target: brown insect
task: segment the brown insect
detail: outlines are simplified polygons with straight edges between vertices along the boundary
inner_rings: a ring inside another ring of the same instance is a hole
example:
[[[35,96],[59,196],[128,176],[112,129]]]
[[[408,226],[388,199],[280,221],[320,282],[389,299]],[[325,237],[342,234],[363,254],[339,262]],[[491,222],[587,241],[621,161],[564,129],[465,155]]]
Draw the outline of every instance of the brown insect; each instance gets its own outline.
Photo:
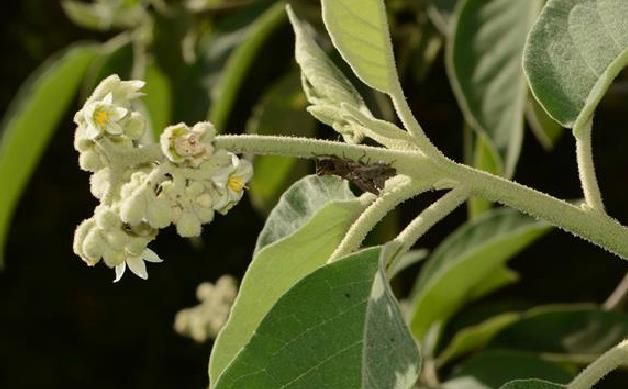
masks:
[[[363,191],[372,193],[378,195],[383,188],[386,180],[396,174],[396,170],[392,167],[390,163],[365,161],[361,160],[357,161],[338,157],[333,155],[324,155],[317,158],[316,171],[316,175],[336,175],[351,182]]]

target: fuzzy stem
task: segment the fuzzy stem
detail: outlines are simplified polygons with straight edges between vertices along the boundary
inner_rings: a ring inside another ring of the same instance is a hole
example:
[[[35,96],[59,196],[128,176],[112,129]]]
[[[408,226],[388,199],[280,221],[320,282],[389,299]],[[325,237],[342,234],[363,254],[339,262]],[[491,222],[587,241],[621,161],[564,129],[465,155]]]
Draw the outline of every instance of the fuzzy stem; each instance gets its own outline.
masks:
[[[422,128],[415,117],[412,113],[404,94],[401,85],[397,85],[397,89],[396,93],[392,93],[391,96],[395,109],[403,125],[414,138],[417,145],[422,152],[434,158],[444,158],[442,152],[436,148],[425,134]]]
[[[577,133],[576,140],[576,152],[579,178],[582,186],[586,203],[588,207],[595,211],[604,212],[604,207],[596,176],[592,148],[591,130],[592,128],[592,118],[585,126],[578,131],[573,131]]]
[[[303,138],[286,138],[270,136],[217,136],[215,146],[237,152],[248,152],[262,154],[275,154],[303,158],[314,158],[321,155],[333,154],[355,160],[366,157],[372,160],[392,163],[398,174],[403,174],[434,183],[435,187],[442,188],[458,187],[464,184],[472,194],[519,210],[536,218],[545,220],[553,225],[570,232],[603,248],[624,259],[628,259],[628,229],[602,212],[592,212],[587,208],[582,208],[528,187],[444,158],[429,158],[419,152],[394,150],[347,144],[336,142]]]
[[[628,362],[628,338],[618,344],[616,347],[603,354],[595,361],[586,367],[571,383],[567,385],[567,389],[588,389],[592,387],[601,379],[610,372],[617,368],[620,364]]]
[[[429,189],[425,184],[418,183],[408,176],[397,176],[387,182],[387,186],[392,188],[376,199],[359,217],[350,228],[338,247],[332,254],[328,261],[330,263],[343,257],[359,248],[366,236],[375,226],[380,221],[393,209],[401,203]],[[394,180],[398,181],[398,183],[392,182]]]
[[[438,200],[422,211],[397,237],[394,241],[400,244],[399,248],[392,259],[393,263],[389,264],[390,268],[394,266],[394,261],[399,259],[403,254],[409,250],[420,237],[439,221],[449,214],[469,197],[469,191],[463,187],[459,187],[452,190],[444,195]]]

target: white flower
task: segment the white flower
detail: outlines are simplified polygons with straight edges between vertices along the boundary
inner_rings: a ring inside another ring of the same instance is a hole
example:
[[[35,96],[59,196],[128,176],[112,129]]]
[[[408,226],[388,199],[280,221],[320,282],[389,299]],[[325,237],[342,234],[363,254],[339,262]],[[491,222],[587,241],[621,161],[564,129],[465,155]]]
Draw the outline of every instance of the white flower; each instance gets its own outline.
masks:
[[[128,109],[113,104],[113,98],[110,92],[103,100],[88,104],[84,107],[83,114],[86,126],[85,131],[85,135],[87,139],[94,139],[106,132],[115,135],[120,135],[124,132],[119,122],[122,119],[127,115]]]
[[[175,163],[188,162],[195,166],[197,166],[206,159],[211,154],[212,150],[211,143],[215,135],[215,128],[210,122],[199,122],[191,129],[184,123],[180,123],[176,125],[167,127],[163,132],[160,138],[161,147],[163,152],[169,160]]]
[[[148,280],[148,275],[144,261],[149,262],[158,263],[162,261],[157,254],[150,249],[146,248],[140,256],[129,256],[123,261],[115,266],[116,279],[115,277],[114,283],[119,281],[126,270],[127,265],[131,272],[135,274],[144,280]]]
[[[235,154],[229,153],[231,158],[230,164],[223,169],[218,171],[212,178],[219,189],[220,193],[220,197],[214,207],[223,215],[227,213],[229,209],[239,202],[243,195],[246,185],[251,178],[253,173],[252,164],[247,160],[240,160]]]
[[[118,75],[114,74],[109,76],[98,84],[94,92],[86,101],[86,105],[103,100],[108,95],[112,94],[112,103],[119,106],[128,107],[132,99],[143,96],[143,93],[139,90],[146,84],[142,81],[137,80],[127,81],[121,81]]]

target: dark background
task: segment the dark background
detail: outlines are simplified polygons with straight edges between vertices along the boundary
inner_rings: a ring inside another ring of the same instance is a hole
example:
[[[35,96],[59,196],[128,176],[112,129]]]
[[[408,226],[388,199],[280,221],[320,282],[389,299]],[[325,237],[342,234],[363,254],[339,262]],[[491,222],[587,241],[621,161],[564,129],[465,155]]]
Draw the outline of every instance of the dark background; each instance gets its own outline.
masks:
[[[177,237],[172,228],[165,229],[151,246],[166,262],[148,265],[150,280],[145,282],[128,273],[119,284],[112,285],[113,271],[100,264],[90,269],[71,251],[74,227],[92,214],[96,201],[88,192],[88,174],[78,169],[76,152],[72,149],[73,126],[69,112],[51,141],[15,212],[8,239],[5,270],[0,273],[0,387],[5,388],[198,388],[207,386],[207,363],[211,344],[200,345],[176,334],[172,327],[176,310],[196,304],[195,289],[199,282],[214,281],[225,272],[241,278],[249,259],[264,218],[254,211],[246,198],[225,217],[219,217],[203,230],[202,240],[194,242]],[[552,303],[603,302],[628,269],[624,261],[564,232],[554,231],[515,258],[510,265],[522,274],[522,280],[489,299],[524,306]],[[54,52],[79,39],[105,39],[108,35],[75,28],[63,14],[57,1],[25,0],[4,3],[0,21],[0,43],[3,60],[0,64],[0,108],[3,112],[25,78]],[[594,134],[599,180],[610,215],[628,224],[627,177],[628,166],[625,95],[621,77],[598,111]],[[445,74],[441,55],[422,86],[406,86],[413,110],[434,142],[449,155],[460,161],[462,153],[462,120]],[[528,131],[515,180],[563,198],[580,198],[572,137],[566,133],[553,152],[545,152]],[[291,34],[288,28],[279,31],[286,44],[269,47],[270,53],[255,69],[272,81],[284,66],[290,66]],[[432,248],[466,217],[461,208],[422,238],[421,247]],[[246,120],[260,87],[246,88],[230,124],[236,133]],[[427,201],[427,197],[401,207],[401,226],[413,218]],[[419,268],[413,267],[396,286],[401,294],[406,293]],[[466,309],[472,311],[486,299]]]

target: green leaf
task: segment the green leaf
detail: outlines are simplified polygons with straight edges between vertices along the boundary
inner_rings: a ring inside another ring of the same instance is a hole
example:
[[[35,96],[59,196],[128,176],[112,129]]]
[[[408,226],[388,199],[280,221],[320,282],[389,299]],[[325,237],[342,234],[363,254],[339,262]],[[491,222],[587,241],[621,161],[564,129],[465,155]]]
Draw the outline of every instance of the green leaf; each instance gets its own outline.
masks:
[[[496,388],[513,380],[530,378],[532,377],[559,383],[565,383],[570,382],[573,377],[571,373],[558,364],[545,361],[533,354],[518,351],[498,350],[488,350],[477,354],[467,359],[462,363],[454,368],[453,377],[466,377],[471,376],[481,383],[491,388]]]
[[[323,20],[334,45],[358,77],[366,84],[382,92],[395,95],[400,89],[388,26],[386,11],[383,0],[321,0]]]
[[[490,318],[476,325],[465,328],[456,333],[447,347],[442,351],[437,360],[438,365],[442,365],[472,351],[485,347],[488,342],[492,339],[503,329],[519,319],[520,314],[516,313],[506,313]]]
[[[593,305],[555,305],[531,309],[518,321],[503,330],[491,343],[491,347],[508,348],[515,348],[521,350],[562,354],[585,354],[592,355],[591,359],[613,347],[623,339],[628,337],[628,315],[609,311],[604,311]]]
[[[467,301],[499,286],[512,277],[512,273],[504,269],[504,264],[510,259],[548,231],[550,227],[546,223],[538,221],[512,210],[504,209],[487,212],[481,217],[465,224],[448,237],[432,254],[421,273],[413,292],[411,327],[416,339],[423,339],[431,325],[445,320]]]
[[[353,106],[360,110],[367,109],[362,97],[351,83],[329,58],[314,39],[313,30],[306,22],[297,17],[290,6],[286,6],[286,11],[295,33],[295,58],[301,69],[303,80],[303,86],[309,102],[315,105],[339,105],[343,103]]]
[[[301,88],[299,73],[294,70],[282,78],[267,91],[254,109],[252,116],[247,124],[247,132],[263,135],[276,134],[279,130],[281,135],[312,137],[315,133],[317,124],[313,117],[306,113],[307,100]],[[281,194],[296,180],[307,173],[309,166],[307,161],[271,155],[261,155],[255,157],[254,164],[255,173],[249,185],[249,196],[254,206],[259,210],[268,213],[276,203]]]
[[[245,38],[230,55],[217,86],[212,91],[212,102],[208,116],[210,121],[214,124],[219,131],[225,131],[229,116],[235,104],[241,87],[247,74],[251,69],[263,45],[277,27],[281,25],[285,20],[284,6],[281,0],[270,7],[248,27]]]
[[[455,24],[452,34],[452,39],[447,51],[447,65],[452,86],[467,122],[477,130],[486,134],[499,154],[504,166],[503,174],[508,177],[512,176],[520,153],[523,133],[523,116],[526,103],[526,86],[525,77],[521,69],[521,58],[526,37],[530,27],[540,8],[540,0],[517,1],[507,0],[463,0],[457,10]]]
[[[526,117],[533,134],[541,144],[545,150],[551,150],[562,136],[563,134],[563,127],[557,122],[549,116],[539,104],[534,97],[530,95],[528,98],[528,102],[526,110]]]
[[[491,141],[487,139],[485,135],[481,133],[477,133],[474,137],[475,143],[475,148],[473,152],[473,167],[497,175],[501,175],[503,171],[503,167],[499,155],[493,147]],[[479,197],[472,197],[468,200],[469,208],[469,214],[471,218],[476,218],[491,208],[491,202]],[[471,131],[473,130],[465,128],[465,131]]]
[[[106,30],[110,28],[110,20],[104,14],[107,10],[102,7],[92,3],[88,3],[70,0],[65,0],[61,2],[63,10],[68,18],[77,25],[88,29],[99,30]]]
[[[328,258],[341,241],[350,226],[369,203],[365,198],[356,198],[351,192],[346,182],[334,176],[319,177],[314,175],[305,177],[287,190],[269,216],[257,242],[253,259],[242,281],[238,297],[231,311],[228,322],[218,335],[210,359],[209,369],[210,381],[215,383],[220,375],[244,345],[248,343],[262,319],[281,296],[301,279],[327,262]]]
[[[573,128],[576,134],[591,118],[597,105],[615,77],[628,62],[628,26],[625,22],[628,18],[628,3],[624,0],[549,0],[544,7],[540,16],[530,32],[526,45],[523,64],[533,94],[548,113],[564,127]]]
[[[133,45],[130,37],[126,34],[120,34],[106,42],[101,47],[99,54],[90,64],[84,75],[80,93],[80,99],[85,100],[92,94],[97,84],[111,74],[118,74],[121,79],[130,79],[133,65]]]
[[[2,183],[2,196],[0,196],[0,268],[3,264],[3,253],[11,216],[22,191],[41,156],[58,123],[69,107],[79,87],[82,78],[89,64],[99,54],[98,45],[82,44],[67,49],[45,63],[22,85],[18,94],[12,102],[3,119],[0,142],[0,179]]]
[[[152,132],[154,139],[158,139],[164,128],[170,124],[172,113],[172,88],[169,80],[167,76],[154,61],[150,61],[145,70],[145,78],[146,84],[144,88],[145,96],[143,100],[149,115]]]
[[[325,266],[304,278],[279,299],[260,324],[250,341],[227,368],[215,385],[215,389],[233,388],[262,389],[294,387],[299,388],[393,388],[406,389],[414,386],[420,370],[420,356],[413,340],[403,320],[395,298],[387,283],[380,259],[380,247],[362,251]]]
[[[565,388],[565,386],[537,379],[527,379],[523,380],[517,380],[509,382],[504,385],[499,388],[501,389],[558,389]]]

